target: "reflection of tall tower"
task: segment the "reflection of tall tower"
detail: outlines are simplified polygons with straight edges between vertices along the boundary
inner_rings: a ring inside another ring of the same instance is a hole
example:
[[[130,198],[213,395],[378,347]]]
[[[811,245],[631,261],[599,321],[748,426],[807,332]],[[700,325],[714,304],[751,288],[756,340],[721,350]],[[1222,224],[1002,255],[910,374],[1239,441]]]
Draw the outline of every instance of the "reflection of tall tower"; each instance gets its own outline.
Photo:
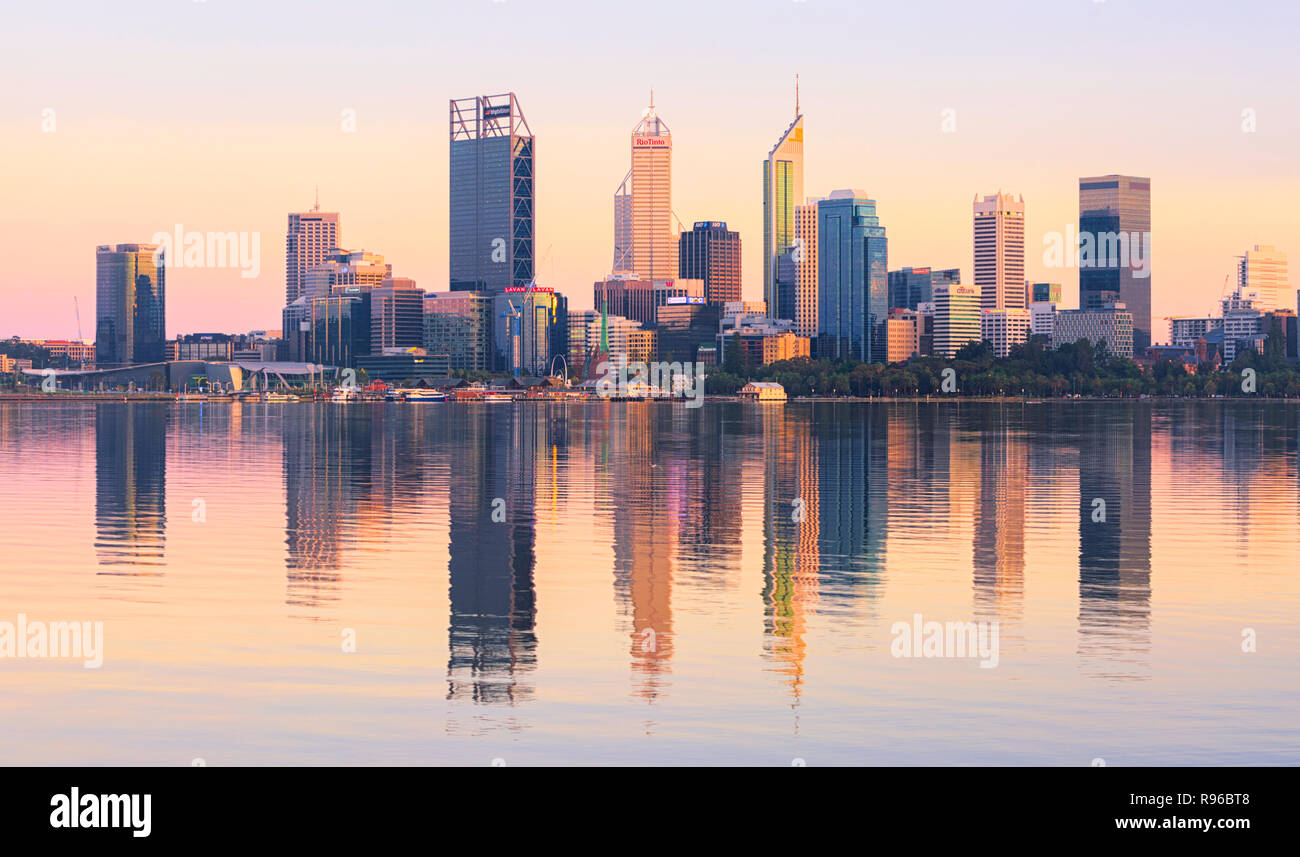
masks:
[[[541,417],[536,410],[476,408],[458,410],[448,427],[453,437],[467,438],[466,456],[452,471],[450,497],[449,568],[450,623],[449,630],[448,699],[509,705],[530,698],[533,688],[520,677],[536,668],[535,597],[533,576],[535,563],[535,468]]]
[[[863,594],[878,598],[877,587],[883,583],[884,553],[887,518],[887,437],[886,410],[876,406],[819,404],[813,406],[812,421],[816,447],[816,462],[820,489],[819,526],[821,601],[838,601],[844,607]],[[845,408],[855,409],[850,417]]]
[[[671,182],[672,135],[668,127],[656,113],[652,93],[650,105],[631,134],[631,168],[615,197],[615,233],[614,274],[634,274],[639,279],[674,279],[678,277],[678,238],[673,227]]]
[[[1025,501],[1027,470],[1027,444],[1014,434],[1007,422],[1011,417],[1008,409],[1000,405],[988,405],[980,409],[980,484],[975,513],[973,549],[974,588],[977,618],[988,621],[1019,620],[1023,608],[1025,553]]]
[[[657,467],[647,451],[656,449],[656,418],[672,417],[669,411],[658,408],[625,408],[611,413],[608,438],[618,464],[611,487],[615,518],[614,555],[615,594],[621,610],[631,618],[630,656],[639,696],[654,700],[663,690],[673,654],[673,632],[671,600],[674,571],[673,554],[679,538],[665,466]]]
[[[100,566],[135,565],[164,566],[165,522],[166,442],[169,414],[166,405],[147,403],[107,404],[95,407],[96,451],[96,550]],[[128,570],[99,573],[132,574]]]
[[[1151,496],[1151,409],[1146,405],[1115,407],[1099,406],[1082,414],[1079,421],[1080,561],[1079,652],[1094,673],[1113,677],[1136,678],[1150,646]]]
[[[818,543],[821,510],[817,465],[817,449],[812,440],[809,413],[804,410],[764,410],[762,414],[764,479],[764,603],[766,656],[777,663],[777,672],[785,677],[797,705],[804,681],[805,637],[808,616],[814,609],[818,597],[820,553]]]
[[[337,598],[335,592],[339,582],[341,529],[351,516],[356,486],[369,477],[369,421],[349,418],[337,409],[314,408],[287,411],[282,424],[283,460],[286,503],[286,559],[287,581],[286,603],[292,606],[315,607]]]

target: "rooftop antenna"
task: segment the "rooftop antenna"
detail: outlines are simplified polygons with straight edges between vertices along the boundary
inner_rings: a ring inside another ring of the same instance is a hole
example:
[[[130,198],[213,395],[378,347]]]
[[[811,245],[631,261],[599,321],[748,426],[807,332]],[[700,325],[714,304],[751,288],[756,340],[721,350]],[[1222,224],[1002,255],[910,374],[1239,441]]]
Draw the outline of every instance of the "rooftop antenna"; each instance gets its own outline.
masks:
[[[319,186],[317,185],[315,189],[315,203],[312,211],[319,211]]]

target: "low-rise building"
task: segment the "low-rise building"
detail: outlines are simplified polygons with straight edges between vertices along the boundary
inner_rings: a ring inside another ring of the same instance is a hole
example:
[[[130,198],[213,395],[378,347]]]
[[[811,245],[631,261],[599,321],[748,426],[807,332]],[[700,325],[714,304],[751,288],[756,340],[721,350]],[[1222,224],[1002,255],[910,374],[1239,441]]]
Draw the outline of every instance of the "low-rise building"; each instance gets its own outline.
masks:
[[[1058,311],[1055,316],[1052,341],[1053,349],[1085,338],[1094,344],[1103,343],[1111,354],[1128,358],[1133,358],[1133,316],[1123,302],[1112,302],[1096,308]]]

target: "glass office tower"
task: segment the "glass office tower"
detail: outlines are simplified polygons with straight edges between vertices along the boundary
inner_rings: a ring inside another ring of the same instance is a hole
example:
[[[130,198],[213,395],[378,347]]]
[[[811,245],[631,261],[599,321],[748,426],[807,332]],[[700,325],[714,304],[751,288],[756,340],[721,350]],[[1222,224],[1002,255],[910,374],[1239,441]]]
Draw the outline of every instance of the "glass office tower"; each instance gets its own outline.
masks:
[[[793,248],[795,236],[795,208],[803,203],[804,139],[803,119],[796,99],[796,116],[763,162],[764,249],[764,296],[771,314],[775,315],[783,302],[779,293],[779,258]],[[793,311],[793,303],[788,298],[784,303]]]
[[[1150,209],[1150,178],[1112,174],[1103,176],[1079,178],[1079,227],[1081,243],[1089,233],[1099,254],[1093,267],[1080,266],[1080,309],[1095,309],[1117,301],[1123,302],[1133,316],[1135,353],[1141,354],[1151,344]],[[1130,241],[1129,264],[1125,265],[1115,252],[1115,245],[1104,237],[1127,232]],[[1135,269],[1133,258],[1136,240],[1140,240],[1146,266],[1144,270]]]
[[[535,255],[535,143],[514,93],[450,100],[450,194],[449,255],[450,289],[502,293],[507,287],[523,287],[534,279]]]
[[[888,310],[887,242],[885,228],[880,225],[875,202],[856,190],[839,190],[818,202],[819,328],[817,358],[822,359],[885,362],[887,358],[886,325]]]
[[[165,256],[158,245],[146,244],[99,245],[96,255],[96,365],[100,367],[141,363],[163,362],[166,358],[165,315]]]

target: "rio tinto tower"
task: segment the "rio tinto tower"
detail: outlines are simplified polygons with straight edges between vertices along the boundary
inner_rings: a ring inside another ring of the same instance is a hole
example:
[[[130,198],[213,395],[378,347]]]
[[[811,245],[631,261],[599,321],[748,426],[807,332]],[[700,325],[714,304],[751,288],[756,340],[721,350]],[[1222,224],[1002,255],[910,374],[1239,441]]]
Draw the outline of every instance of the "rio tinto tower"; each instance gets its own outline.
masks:
[[[672,141],[670,129],[656,113],[652,91],[649,106],[631,134],[631,168],[615,195],[615,244],[613,270],[614,275],[633,276],[637,279],[673,279],[678,277],[678,236],[674,231],[671,198],[671,173]]]

